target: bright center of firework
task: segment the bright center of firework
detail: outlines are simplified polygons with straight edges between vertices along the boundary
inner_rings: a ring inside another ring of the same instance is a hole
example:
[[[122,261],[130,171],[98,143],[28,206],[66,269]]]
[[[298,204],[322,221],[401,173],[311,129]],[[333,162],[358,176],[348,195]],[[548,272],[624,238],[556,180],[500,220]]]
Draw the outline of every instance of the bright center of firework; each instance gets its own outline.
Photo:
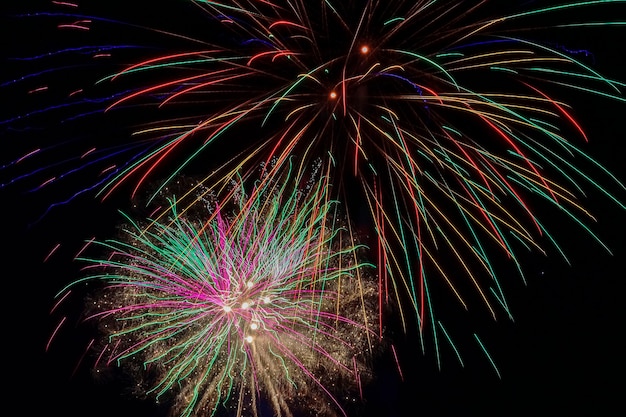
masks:
[[[337,98],[338,95],[337,94],[335,91],[331,91],[329,95],[329,98],[333,100]]]
[[[226,313],[230,313],[232,310],[232,308],[230,306],[226,305],[225,306],[224,304],[223,309]]]
[[[369,51],[369,47],[366,45],[362,45],[364,46],[361,46],[360,50],[361,54],[365,54],[364,55],[368,53]]]

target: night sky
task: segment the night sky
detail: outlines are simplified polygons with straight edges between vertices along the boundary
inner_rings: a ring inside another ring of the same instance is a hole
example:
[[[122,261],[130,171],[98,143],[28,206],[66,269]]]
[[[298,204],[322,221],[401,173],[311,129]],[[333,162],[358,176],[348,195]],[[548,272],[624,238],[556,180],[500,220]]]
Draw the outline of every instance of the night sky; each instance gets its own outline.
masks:
[[[626,275],[626,212],[598,192],[592,190],[583,202],[599,221],[591,226],[613,252],[611,256],[572,223],[553,211],[544,219],[563,246],[572,264],[568,265],[553,251],[546,257],[536,253],[524,258],[527,285],[513,274],[506,287],[515,323],[502,318],[496,323],[480,307],[465,313],[456,305],[438,308],[451,319],[451,331],[474,328],[488,347],[501,375],[500,379],[472,338],[457,340],[466,365],[461,369],[448,345],[442,347],[441,370],[437,369],[434,352],[422,353],[413,328],[403,335],[398,323],[389,324],[400,359],[403,381],[389,352],[384,352],[374,365],[377,378],[366,390],[364,405],[357,415],[372,416],[419,416],[616,415],[623,412],[624,375],[626,371],[623,298]],[[46,344],[64,312],[51,312],[57,290],[80,275],[79,266],[70,259],[85,239],[95,236],[109,237],[120,218],[115,211],[129,207],[123,192],[102,204],[86,193],[69,204],[55,208],[38,220],[55,196],[45,192],[28,193],[19,183],[10,184],[14,170],[0,169],[0,194],[4,223],[1,276],[5,285],[3,348],[6,408],[20,415],[151,417],[166,415],[165,408],[126,394],[127,381],[118,373],[93,375],[87,365],[76,368],[93,329],[76,325],[77,315],[71,317],[46,352]],[[587,131],[591,142],[580,146],[626,182],[624,117],[626,104],[574,94],[571,98],[577,118]],[[27,32],[35,36],[44,30],[36,25],[26,31],[22,18],[14,17],[23,9],[13,6],[2,13],[3,44],[0,48],[0,83],[17,78],[28,66],[11,59],[31,52],[40,43],[53,50],[58,39],[42,37],[37,41],[25,39]],[[570,37],[559,41],[593,54],[594,69],[610,77],[626,80],[621,60],[626,53],[625,30],[599,30],[597,38]],[[0,166],[5,165],[41,139],[48,131],[18,132],[0,125]],[[0,121],[15,113],[12,105],[21,106],[16,88],[0,87],[1,100]],[[50,9],[47,2],[37,2],[27,10]],[[612,187],[620,199],[626,202],[626,191]],[[43,261],[56,244],[61,244],[48,261]],[[64,307],[64,311],[81,309],[79,304]],[[115,13],[115,6],[108,5],[105,12]],[[177,18],[174,9],[167,19]],[[127,10],[120,15],[133,15]]]

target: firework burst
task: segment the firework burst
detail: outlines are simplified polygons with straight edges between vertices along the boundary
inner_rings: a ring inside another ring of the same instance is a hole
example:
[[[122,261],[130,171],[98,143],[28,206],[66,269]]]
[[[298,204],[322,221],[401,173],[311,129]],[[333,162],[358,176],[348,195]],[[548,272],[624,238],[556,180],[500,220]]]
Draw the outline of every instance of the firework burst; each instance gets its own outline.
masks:
[[[344,235],[339,218],[332,224],[328,220],[337,209],[320,184],[306,191],[276,185],[255,190],[249,197],[242,186],[235,187],[232,205],[197,205],[192,212],[178,215],[175,204],[171,205],[172,219],[137,223],[129,219],[121,239],[97,242],[105,255],[101,258],[79,258],[88,262],[89,276],[70,285],[74,288],[85,283],[99,283],[89,308],[87,320],[97,320],[104,331],[103,345],[96,351],[96,369],[115,365],[138,370],[140,390],[146,395],[173,400],[172,413],[182,416],[219,414],[220,410],[229,409],[237,415],[258,415],[261,404],[270,404],[277,416],[293,416],[293,410],[303,409],[312,415],[345,415],[344,407],[357,400],[361,387],[369,378],[368,364],[378,333],[368,328],[377,318],[376,284],[366,277],[371,266],[358,259],[359,247]]]
[[[78,116],[89,121],[95,111],[112,125],[131,129],[133,141],[128,145],[125,135],[117,148],[108,147],[111,135],[101,138],[104,147],[91,144],[73,160],[59,161],[76,167],[35,186],[50,189],[70,175],[95,169],[97,181],[80,191],[94,190],[103,199],[125,185],[135,192],[154,175],[170,175],[163,188],[182,171],[211,171],[204,182],[208,188],[221,187],[240,175],[247,179],[257,178],[254,167],[271,160],[276,161],[263,178],[279,177],[294,154],[305,168],[313,158],[322,158],[324,171],[333,179],[335,195],[348,203],[346,211],[351,218],[364,220],[376,234],[381,298],[396,298],[404,315],[416,316],[420,330],[430,329],[436,342],[446,332],[437,321],[432,301],[435,290],[452,296],[465,309],[479,301],[491,317],[511,313],[494,259],[507,258],[523,277],[520,254],[529,251],[566,255],[536,208],[548,206],[583,229],[602,246],[603,242],[586,226],[594,219],[580,203],[586,189],[597,191],[624,208],[610,190],[624,191],[623,185],[575,143],[588,140],[584,129],[566,98],[572,92],[624,104],[623,83],[602,76],[583,55],[550,40],[558,31],[595,30],[604,25],[621,28],[623,21],[608,21],[599,15],[623,15],[625,1],[571,1],[556,5],[540,2],[446,1],[235,1],[187,1],[190,18],[204,19],[200,30],[176,27],[132,26],[72,10],[31,16],[55,20],[63,30],[87,33],[114,25],[112,40],[133,33],[155,48],[138,49],[137,44],[113,43],[96,48],[84,46],[57,51],[56,56],[84,54],[99,59],[87,88],[71,88],[66,101],[20,117],[8,118],[2,124],[19,128],[42,115],[61,111],[66,120]],[[194,190],[179,200],[185,208],[197,203]],[[20,165],[36,160],[36,151],[16,160]],[[14,179],[24,181],[45,169],[38,168]],[[26,81],[22,77],[6,84],[5,88],[17,88]],[[41,55],[30,60],[38,63],[50,57]]]

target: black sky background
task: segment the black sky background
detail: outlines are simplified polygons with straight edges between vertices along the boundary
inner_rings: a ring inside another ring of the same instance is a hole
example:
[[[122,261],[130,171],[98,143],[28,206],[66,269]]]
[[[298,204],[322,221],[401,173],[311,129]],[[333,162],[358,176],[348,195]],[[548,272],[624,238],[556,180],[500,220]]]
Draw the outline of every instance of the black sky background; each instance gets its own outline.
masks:
[[[536,254],[526,259],[527,286],[514,276],[506,289],[516,322],[492,321],[482,312],[461,313],[457,326],[473,325],[495,360],[501,375],[499,379],[472,339],[458,340],[466,365],[461,369],[449,348],[442,347],[442,369],[438,371],[432,350],[423,356],[413,332],[405,336],[397,332],[394,339],[402,366],[402,381],[388,351],[375,363],[377,378],[366,390],[364,405],[357,415],[378,416],[516,416],[520,415],[591,416],[625,415],[623,397],[625,390],[624,294],[626,274],[626,213],[598,192],[590,192],[585,203],[598,220],[592,227],[614,252],[610,256],[571,222],[555,216],[545,219],[570,256],[571,267],[554,253],[547,257]],[[89,329],[74,326],[72,316],[48,351],[45,346],[62,313],[50,314],[56,292],[79,275],[79,266],[70,260],[83,240],[95,235],[107,238],[120,218],[114,212],[128,203],[122,196],[97,205],[91,196],[82,196],[73,203],[51,211],[40,223],[32,224],[46,208],[51,196],[25,192],[17,184],[0,189],[3,222],[2,277],[4,285],[4,331],[2,335],[5,370],[5,406],[21,415],[86,416],[149,417],[165,415],[165,409],[124,394],[127,382],[115,374],[93,376],[86,365],[74,369],[90,336]],[[576,116],[588,132],[591,142],[580,146],[626,182],[624,117],[626,104],[577,95],[572,96]],[[610,77],[626,80],[621,61],[626,54],[626,30],[598,30],[598,38],[583,37],[574,30],[570,39],[561,39],[573,48],[593,52],[595,69]],[[4,46],[0,50],[9,70],[14,71],[9,59],[34,44],[8,29],[19,25],[11,15],[25,7],[12,0],[2,16]],[[18,136],[4,128],[0,132],[0,165],[6,164],[12,148],[26,149],[25,142],[46,134],[45,130]],[[19,106],[20,97],[4,98],[0,115],[8,114],[12,100]],[[47,263],[43,261],[57,242],[62,244]],[[16,75],[0,70],[0,82]],[[0,171],[0,183],[8,183],[6,169]],[[41,42],[53,45],[54,39],[40,38]],[[626,192],[617,195],[626,202]],[[454,305],[449,315],[458,314]],[[177,18],[174,9],[168,19]],[[116,10],[110,3],[106,11]]]

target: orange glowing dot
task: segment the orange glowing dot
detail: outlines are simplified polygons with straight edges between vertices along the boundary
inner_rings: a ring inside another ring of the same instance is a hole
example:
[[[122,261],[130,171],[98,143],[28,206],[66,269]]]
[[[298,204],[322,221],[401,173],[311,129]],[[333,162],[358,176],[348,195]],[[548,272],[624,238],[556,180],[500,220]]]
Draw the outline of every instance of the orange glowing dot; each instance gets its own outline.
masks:
[[[363,45],[360,49],[360,52],[363,54],[367,54],[369,51],[369,47],[367,45]]]
[[[331,99],[336,99],[337,97],[337,93],[335,91],[331,91],[333,92],[330,92],[329,97]]]

